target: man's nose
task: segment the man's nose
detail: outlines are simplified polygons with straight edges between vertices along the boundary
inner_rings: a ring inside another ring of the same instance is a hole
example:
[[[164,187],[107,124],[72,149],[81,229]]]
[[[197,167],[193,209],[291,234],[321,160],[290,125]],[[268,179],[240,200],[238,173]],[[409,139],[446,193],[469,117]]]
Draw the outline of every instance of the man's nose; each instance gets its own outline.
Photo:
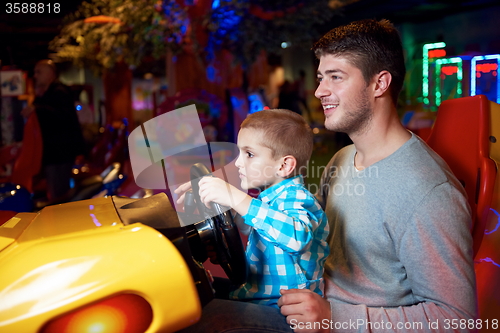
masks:
[[[321,99],[321,98],[329,96],[331,93],[324,82],[322,81],[320,81],[318,86],[314,94],[316,98]]]

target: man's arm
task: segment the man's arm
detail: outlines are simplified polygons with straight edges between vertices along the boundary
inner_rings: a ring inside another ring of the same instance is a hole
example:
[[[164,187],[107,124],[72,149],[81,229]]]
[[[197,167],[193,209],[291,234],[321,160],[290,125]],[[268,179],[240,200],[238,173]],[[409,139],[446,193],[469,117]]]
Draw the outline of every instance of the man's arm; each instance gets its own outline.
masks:
[[[475,288],[475,278],[472,259],[472,240],[469,229],[470,225],[470,217],[467,204],[456,188],[445,182],[433,189],[420,204],[398,239],[395,239],[396,248],[411,285],[411,291],[415,300],[413,304],[394,306],[370,306],[363,304],[350,304],[337,299],[334,294],[328,295],[328,285],[335,283],[329,276],[325,275],[327,282],[326,292],[329,297],[331,314],[330,328],[334,331],[345,332],[443,332],[457,331],[462,332],[474,331],[477,308]],[[289,316],[301,316],[305,320],[330,319],[325,316],[317,319],[317,313],[309,313],[303,309],[316,307],[324,309],[325,305],[319,298],[296,294],[292,301],[287,292],[280,300],[278,304],[282,305],[282,314]],[[319,332],[319,330],[298,330],[295,332]],[[291,304],[301,304],[291,309]]]
[[[361,319],[379,322],[401,323],[414,326],[404,331],[439,331],[444,332],[457,331],[466,332],[471,331],[467,325],[471,324],[476,317],[477,310],[475,276],[473,264],[472,238],[470,232],[471,221],[469,208],[466,199],[457,189],[447,182],[433,188],[416,209],[409,223],[405,223],[405,229],[396,243],[396,249],[407,274],[415,301],[413,305],[390,308],[352,308],[353,314],[361,315]],[[332,302],[332,318],[338,318],[345,315],[345,306]],[[463,324],[456,327],[452,325],[457,322]]]

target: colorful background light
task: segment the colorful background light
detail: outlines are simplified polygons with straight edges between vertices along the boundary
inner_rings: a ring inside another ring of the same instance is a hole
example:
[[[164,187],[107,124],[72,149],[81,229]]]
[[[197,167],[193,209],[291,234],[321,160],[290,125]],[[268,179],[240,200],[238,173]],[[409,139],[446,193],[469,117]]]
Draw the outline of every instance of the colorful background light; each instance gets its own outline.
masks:
[[[487,95],[490,100],[500,103],[500,77],[498,74],[498,69],[500,62],[500,54],[491,54],[493,55],[476,56],[472,58],[471,63],[470,88],[470,95],[473,96],[477,94],[483,94]],[[496,89],[488,89],[488,91],[478,86],[478,81],[484,80],[484,77],[489,74],[492,77],[496,84]]]

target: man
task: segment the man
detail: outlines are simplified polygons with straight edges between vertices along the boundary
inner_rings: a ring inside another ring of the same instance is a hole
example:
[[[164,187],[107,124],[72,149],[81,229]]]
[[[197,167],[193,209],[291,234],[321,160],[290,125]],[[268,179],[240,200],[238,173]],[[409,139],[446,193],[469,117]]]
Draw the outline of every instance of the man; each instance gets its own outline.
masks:
[[[416,136],[404,129],[400,122],[396,111],[397,99],[403,84],[405,73],[403,52],[398,32],[388,21],[365,20],[331,30],[312,47],[320,61],[317,74],[319,85],[315,94],[321,101],[325,115],[325,125],[329,130],[347,133],[354,144],[339,151],[329,163],[323,174],[319,198],[325,208],[331,228],[330,246],[331,252],[325,266],[326,300],[311,293],[294,290],[283,292],[279,304],[289,323],[329,321],[331,330],[344,332],[353,331],[452,331],[452,322],[472,323],[476,315],[475,279],[472,260],[471,217],[464,190],[444,161]],[[467,331],[475,326],[457,325],[458,331]]]
[[[72,94],[69,88],[57,80],[57,70],[53,60],[40,60],[36,65],[34,70],[35,92],[36,96],[32,106],[27,107],[22,111],[23,117],[28,117],[32,112],[36,112],[41,129],[43,145],[42,166],[47,182],[48,197],[51,204],[64,201],[70,188],[70,178],[76,156],[84,152],[84,140],[76,112]]]
[[[286,331],[289,327],[296,332],[444,332],[473,330],[476,311],[475,279],[472,258],[471,217],[464,190],[442,159],[416,136],[404,129],[396,112],[397,99],[403,85],[405,73],[403,50],[398,32],[388,21],[364,20],[333,29],[312,47],[320,61],[317,73],[319,84],[315,94],[321,101],[325,115],[325,125],[329,130],[347,133],[354,144],[341,150],[332,158],[323,174],[318,198],[324,207],[330,224],[330,253],[325,266],[325,298],[307,290],[282,290],[278,305],[289,326],[285,327],[277,314],[256,309],[242,309],[240,305],[232,307],[218,303],[215,309],[209,306],[199,327],[217,332]],[[215,321],[225,321],[225,327],[214,326]],[[248,321],[248,314],[254,318]]]

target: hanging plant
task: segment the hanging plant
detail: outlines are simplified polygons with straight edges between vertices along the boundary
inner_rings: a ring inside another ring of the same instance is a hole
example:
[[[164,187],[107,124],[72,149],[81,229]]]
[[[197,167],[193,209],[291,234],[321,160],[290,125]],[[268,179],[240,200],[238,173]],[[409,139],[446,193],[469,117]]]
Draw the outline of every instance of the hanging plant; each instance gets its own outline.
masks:
[[[70,61],[79,66],[91,68],[94,72],[99,73],[106,69],[112,69],[117,62],[124,62],[132,67],[138,66],[144,57],[151,56],[158,58],[164,55],[168,49],[177,52],[181,50],[183,41],[187,16],[184,10],[174,1],[140,0],[93,0],[89,2],[83,2],[77,11],[65,18],[63,27],[60,34],[51,42],[49,47],[55,52],[54,56],[57,60]]]

